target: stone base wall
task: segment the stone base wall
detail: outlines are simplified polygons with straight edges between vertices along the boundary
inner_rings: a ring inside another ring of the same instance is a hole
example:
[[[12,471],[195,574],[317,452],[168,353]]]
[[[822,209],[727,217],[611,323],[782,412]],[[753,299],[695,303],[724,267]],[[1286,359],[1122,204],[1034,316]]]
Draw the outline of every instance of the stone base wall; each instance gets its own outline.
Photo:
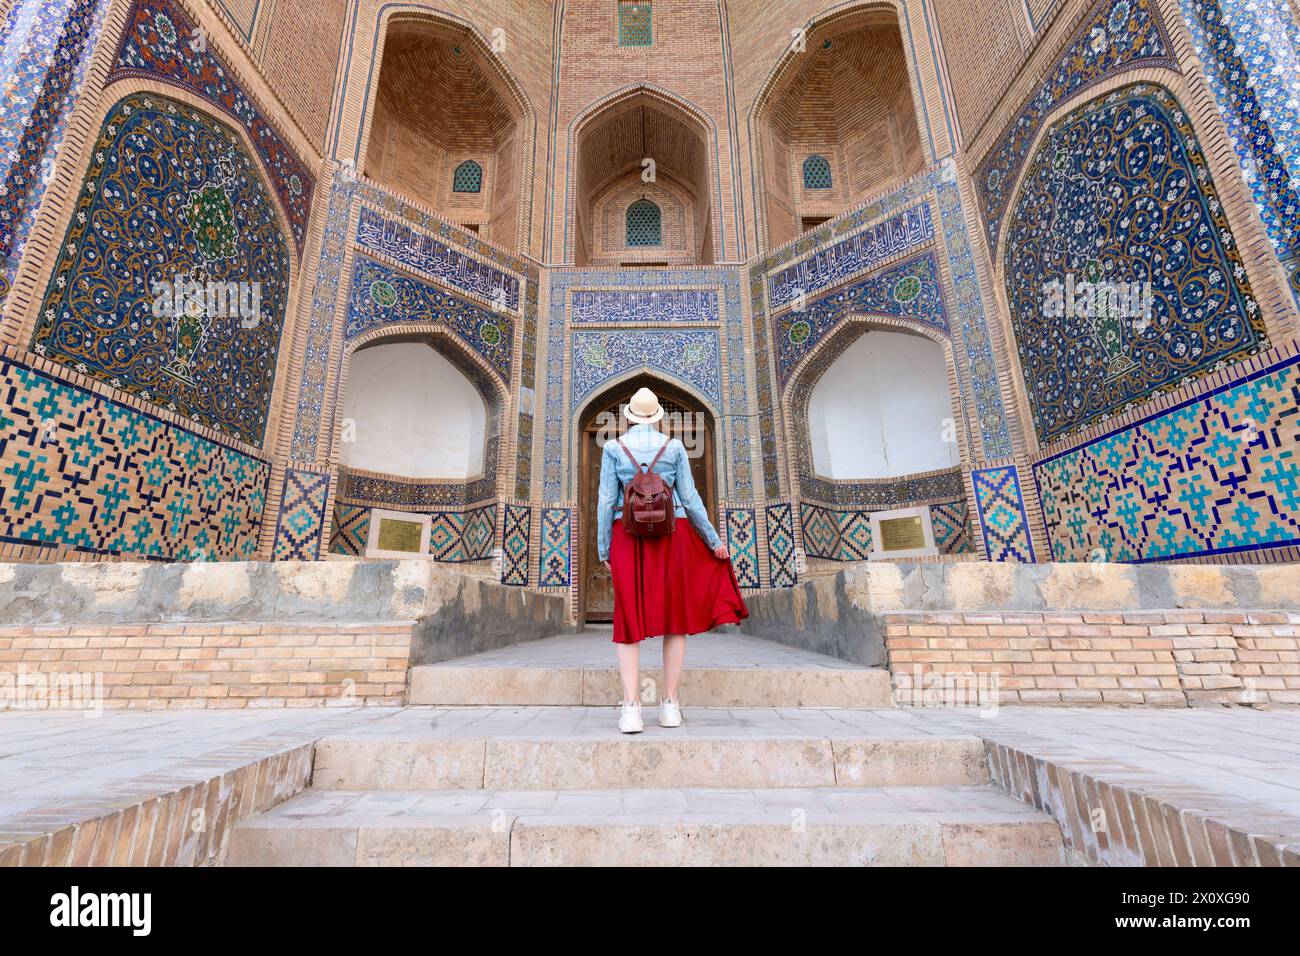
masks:
[[[883,615],[888,660],[898,702],[906,704],[912,691],[937,690],[946,680],[957,686],[964,678],[973,686],[995,689],[1001,703],[1194,705],[1203,704],[1300,704],[1300,612],[1149,611],[1124,613],[895,613]]]
[[[0,709],[41,707],[43,697],[52,706],[86,708],[206,708],[295,707],[328,705],[399,705],[405,702],[412,622],[349,624],[226,623],[125,625],[112,627],[13,626],[0,628]]]

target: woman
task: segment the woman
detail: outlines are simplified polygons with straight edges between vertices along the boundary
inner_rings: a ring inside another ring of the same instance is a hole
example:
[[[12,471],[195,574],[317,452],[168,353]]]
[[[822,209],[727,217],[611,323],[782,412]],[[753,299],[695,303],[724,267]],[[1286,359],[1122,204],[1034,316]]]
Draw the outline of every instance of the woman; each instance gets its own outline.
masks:
[[[614,630],[623,694],[618,729],[627,734],[643,730],[638,691],[639,642],[648,637],[663,635],[663,688],[658,717],[662,727],[679,727],[683,722],[677,695],[684,662],[686,634],[703,632],[725,623],[736,623],[748,616],[725,546],[710,521],[694,483],[685,446],[653,427],[665,414],[653,391],[641,387],[623,411],[633,425],[622,438],[606,442],[602,455],[597,518],[599,558],[611,572],[614,592]],[[621,523],[625,489],[639,471],[657,473],[671,490],[676,518],[672,533],[656,537],[635,536]]]

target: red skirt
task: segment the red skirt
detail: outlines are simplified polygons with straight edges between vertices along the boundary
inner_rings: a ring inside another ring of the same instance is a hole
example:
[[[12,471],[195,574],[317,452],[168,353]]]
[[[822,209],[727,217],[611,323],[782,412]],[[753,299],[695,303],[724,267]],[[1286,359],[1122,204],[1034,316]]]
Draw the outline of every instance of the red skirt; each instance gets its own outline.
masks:
[[[650,539],[628,534],[617,519],[613,525],[610,558],[614,595],[614,643],[634,643],[653,636],[702,633],[723,624],[736,623],[749,616],[730,561],[716,558],[686,518],[678,517],[673,534]]]

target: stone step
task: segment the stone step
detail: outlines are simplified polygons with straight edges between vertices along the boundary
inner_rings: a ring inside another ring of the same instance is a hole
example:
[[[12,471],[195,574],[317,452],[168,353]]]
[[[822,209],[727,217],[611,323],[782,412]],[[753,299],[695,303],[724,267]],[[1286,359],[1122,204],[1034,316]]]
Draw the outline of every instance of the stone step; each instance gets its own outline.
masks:
[[[679,696],[688,705],[712,707],[890,707],[890,674],[885,669],[867,667],[749,636],[729,633],[714,633],[688,638],[687,665]],[[548,638],[464,658],[412,668],[409,702],[416,705],[543,705],[552,706],[613,705],[623,698],[610,631],[593,629],[584,633]],[[656,700],[662,686],[662,672],[657,666],[661,643],[653,639],[642,643],[641,688],[645,697]]]
[[[307,791],[269,812],[242,821],[232,833],[226,866],[560,865],[659,866],[688,865],[1063,865],[1064,853],[1060,828],[1049,817],[990,787],[723,789],[536,791],[469,790],[398,793]]]
[[[657,725],[657,708],[645,708],[646,731],[632,736],[618,733],[614,708],[528,708],[411,708],[369,724],[365,730],[326,736],[316,744],[312,784],[316,789],[414,791],[447,789],[556,790],[621,788],[788,787],[869,787],[907,785],[970,785],[990,782],[984,744],[976,736],[923,734],[896,727],[892,711],[687,709],[685,726],[668,730]]]

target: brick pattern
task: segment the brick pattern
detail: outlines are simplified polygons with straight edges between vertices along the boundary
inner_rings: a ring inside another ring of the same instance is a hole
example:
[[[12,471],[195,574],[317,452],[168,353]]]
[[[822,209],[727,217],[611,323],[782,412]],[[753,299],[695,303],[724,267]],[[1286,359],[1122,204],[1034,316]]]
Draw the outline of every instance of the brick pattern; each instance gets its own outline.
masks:
[[[198,624],[138,624],[106,627],[0,626],[0,677],[91,674],[102,680],[105,708],[224,708],[321,706],[349,701],[355,704],[400,705],[405,699],[412,624],[404,623],[315,624],[218,622]]]
[[[892,613],[884,616],[889,666],[896,682],[911,686],[939,678],[928,675],[995,675],[1001,703],[1040,704],[1136,704],[1189,707],[1199,704],[1300,704],[1300,613],[1256,611],[1144,611],[1138,612],[1022,613]]]
[[[1285,817],[1268,807],[1132,768],[1084,751],[1064,756],[1058,746],[1048,755],[1033,741],[1007,743],[986,740],[986,751],[993,783],[1053,817],[1060,825],[1067,852],[1090,863],[1111,866],[1300,866],[1300,855],[1295,848],[1294,819]]]
[[[76,805],[53,811],[21,816],[6,821],[6,831],[0,838],[0,866],[205,866],[222,864],[231,831],[240,820],[266,811],[307,788],[311,775],[314,746],[310,740],[287,747],[281,738],[241,743],[238,758],[209,755],[175,762],[166,778],[150,777],[154,792],[132,780],[105,788],[94,806]],[[188,778],[194,781],[168,789],[162,780],[178,781]],[[214,774],[214,765],[230,764],[228,769]],[[249,753],[263,754],[247,763]],[[195,821],[206,823],[195,831]]]

